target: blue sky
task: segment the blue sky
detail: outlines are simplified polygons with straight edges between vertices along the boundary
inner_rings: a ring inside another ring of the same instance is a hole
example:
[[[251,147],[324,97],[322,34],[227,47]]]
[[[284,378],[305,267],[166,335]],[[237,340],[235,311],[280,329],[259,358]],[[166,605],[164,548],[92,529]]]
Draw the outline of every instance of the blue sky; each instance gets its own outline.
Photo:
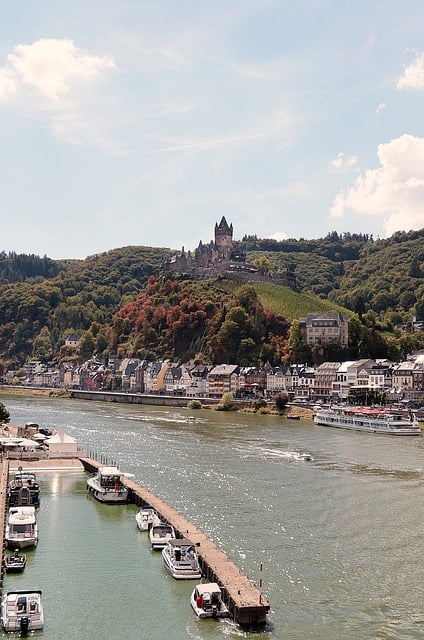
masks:
[[[1,250],[46,255],[53,258],[81,258],[117,247],[136,245],[191,249],[212,239],[214,225],[223,215],[233,224],[235,240],[252,233],[262,238],[320,238],[332,231],[372,234],[376,238],[424,227],[424,3],[420,0],[299,0],[216,0],[209,2],[186,0],[71,0],[24,0],[3,4],[0,26],[0,172]]]

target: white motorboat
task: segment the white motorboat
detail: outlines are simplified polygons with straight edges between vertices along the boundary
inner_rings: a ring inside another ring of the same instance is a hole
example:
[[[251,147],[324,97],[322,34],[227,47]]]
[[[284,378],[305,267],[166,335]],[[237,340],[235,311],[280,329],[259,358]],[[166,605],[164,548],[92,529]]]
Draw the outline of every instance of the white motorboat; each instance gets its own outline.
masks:
[[[319,425],[329,426],[338,428],[400,436],[405,435],[421,435],[421,430],[415,415],[409,420],[404,418],[402,414],[395,412],[363,407],[333,407],[329,408],[324,408],[316,413],[314,417],[314,422]]]
[[[1,615],[3,629],[8,632],[19,631],[23,634],[32,631],[42,629],[44,625],[44,614],[41,599],[42,590],[17,590],[7,592],[2,599],[2,608]]]
[[[203,584],[197,584],[191,595],[190,600],[191,605],[196,614],[200,618],[219,618],[228,617],[230,614],[229,610],[223,601],[220,586],[216,583],[207,583]]]
[[[99,468],[96,474],[87,480],[87,486],[88,492],[101,502],[114,503],[123,503],[127,502],[128,496],[128,490],[123,481],[124,474],[115,466],[104,466]]]
[[[162,522],[152,524],[149,531],[149,538],[153,549],[163,549],[167,544],[169,540],[176,537],[174,529],[169,523]]]
[[[9,507],[16,506],[31,506],[40,507],[40,489],[35,473],[24,471],[20,466],[18,471],[10,481],[8,487],[8,495]]]
[[[20,506],[10,508],[9,513],[5,536],[6,543],[9,548],[19,549],[36,546],[38,541],[38,530],[34,506]]]
[[[154,508],[148,505],[146,505],[138,510],[135,516],[137,526],[140,531],[147,531],[153,523],[159,524],[160,520]]]
[[[185,538],[180,539],[176,538],[170,538],[163,549],[162,553],[164,565],[168,572],[176,579],[200,579],[202,574],[197,554],[193,542]]]

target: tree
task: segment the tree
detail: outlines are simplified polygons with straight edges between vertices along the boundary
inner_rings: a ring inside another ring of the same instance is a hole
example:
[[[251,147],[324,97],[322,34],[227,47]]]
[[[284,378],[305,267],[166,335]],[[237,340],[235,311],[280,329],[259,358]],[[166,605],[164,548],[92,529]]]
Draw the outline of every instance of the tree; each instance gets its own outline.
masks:
[[[270,260],[266,257],[265,256],[261,256],[261,257],[256,258],[253,263],[254,265],[262,275],[265,275],[269,273],[271,269],[271,264]]]
[[[280,393],[276,395],[274,399],[276,407],[277,410],[279,414],[283,413],[286,407],[288,400],[288,396],[287,392],[280,392]]]
[[[0,424],[2,424],[9,423],[10,419],[10,414],[3,403],[1,401],[0,403]]]
[[[223,411],[230,411],[234,409],[234,402],[233,395],[231,392],[227,392],[222,395],[221,402],[217,405],[217,409]]]
[[[52,343],[50,332],[48,327],[44,326],[41,330],[38,336],[34,339],[33,344],[33,348],[32,357],[44,363],[48,362],[52,358],[54,353]]]

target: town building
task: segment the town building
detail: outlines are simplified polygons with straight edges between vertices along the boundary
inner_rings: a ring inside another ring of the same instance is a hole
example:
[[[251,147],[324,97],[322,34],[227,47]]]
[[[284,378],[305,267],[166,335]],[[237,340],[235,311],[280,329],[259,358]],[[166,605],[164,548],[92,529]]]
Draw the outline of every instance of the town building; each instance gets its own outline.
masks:
[[[334,344],[343,347],[348,347],[348,316],[339,312],[315,312],[299,319],[299,333],[301,342],[310,346],[317,344],[326,345]]]

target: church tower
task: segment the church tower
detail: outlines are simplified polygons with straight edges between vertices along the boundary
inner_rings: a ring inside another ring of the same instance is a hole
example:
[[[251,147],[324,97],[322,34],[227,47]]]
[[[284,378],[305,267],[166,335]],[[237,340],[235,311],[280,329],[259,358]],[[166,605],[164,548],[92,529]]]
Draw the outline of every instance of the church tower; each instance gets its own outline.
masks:
[[[223,216],[219,224],[215,223],[215,245],[219,258],[223,258],[229,261],[232,250],[233,232],[233,225],[231,224],[229,226],[224,216]]]

